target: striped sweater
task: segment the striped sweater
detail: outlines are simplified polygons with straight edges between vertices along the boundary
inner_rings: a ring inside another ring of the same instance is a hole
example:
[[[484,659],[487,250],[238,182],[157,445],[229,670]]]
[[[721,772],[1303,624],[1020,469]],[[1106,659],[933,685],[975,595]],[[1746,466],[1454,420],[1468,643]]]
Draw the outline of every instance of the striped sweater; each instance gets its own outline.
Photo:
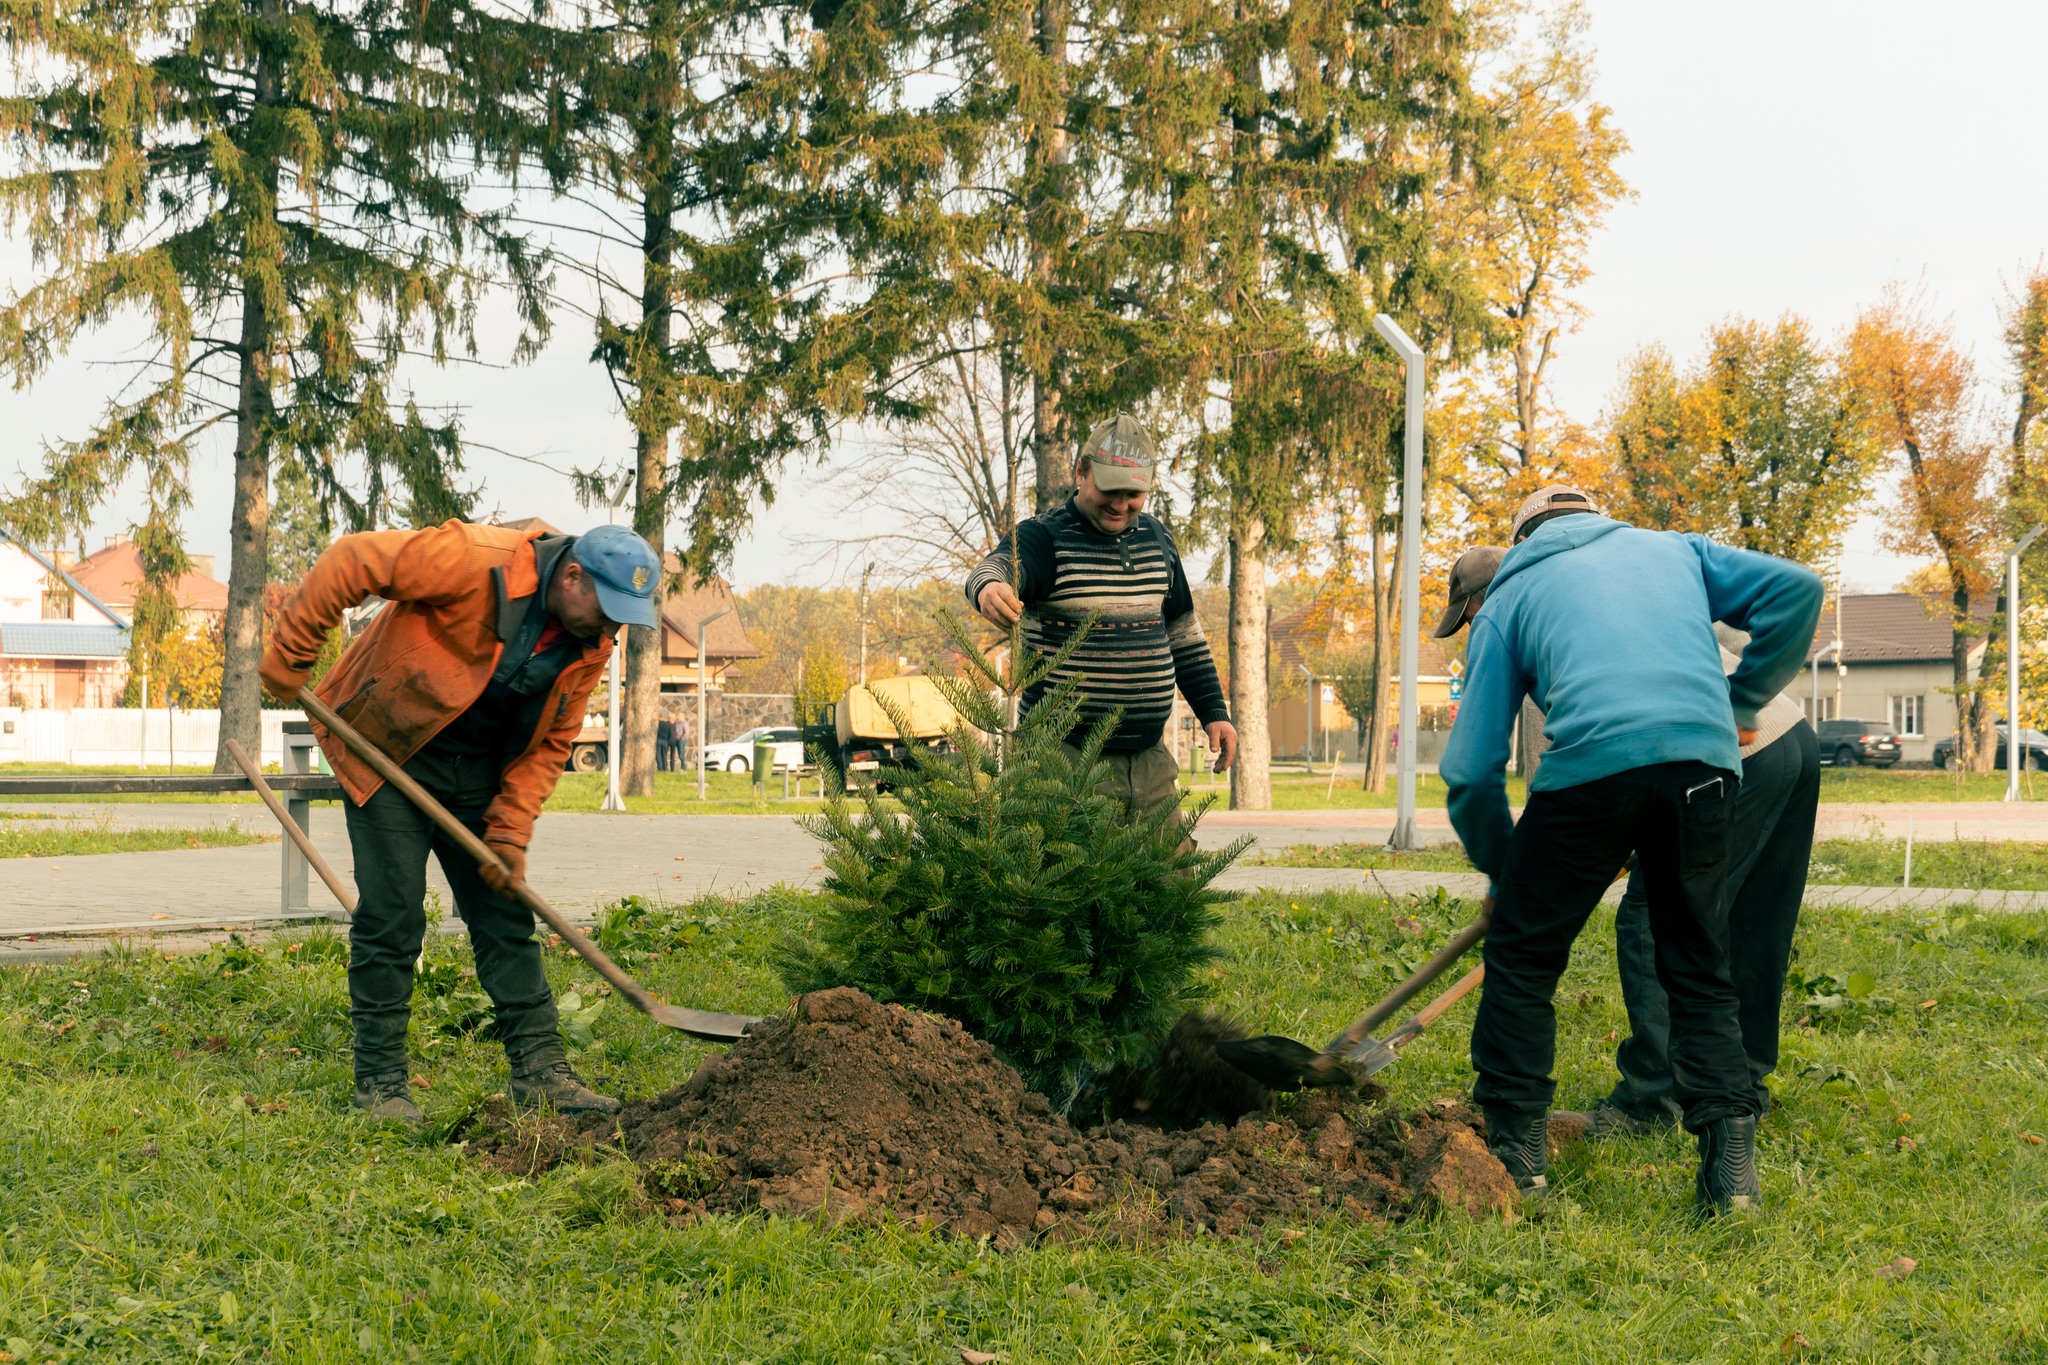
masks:
[[[1013,581],[1025,608],[1023,627],[1026,644],[1046,655],[1057,650],[1092,613],[1100,613],[1094,627],[1062,669],[1025,692],[1025,709],[1069,675],[1080,675],[1083,705],[1075,742],[1104,714],[1120,711],[1118,726],[1105,745],[1106,752],[1139,752],[1159,744],[1178,687],[1201,725],[1230,719],[1211,651],[1196,614],[1184,567],[1163,525],[1142,513],[1131,528],[1114,536],[1097,531],[1072,501],[1017,526],[1014,581],[1012,537],[1007,537],[970,573],[964,589],[971,605],[989,583]]]

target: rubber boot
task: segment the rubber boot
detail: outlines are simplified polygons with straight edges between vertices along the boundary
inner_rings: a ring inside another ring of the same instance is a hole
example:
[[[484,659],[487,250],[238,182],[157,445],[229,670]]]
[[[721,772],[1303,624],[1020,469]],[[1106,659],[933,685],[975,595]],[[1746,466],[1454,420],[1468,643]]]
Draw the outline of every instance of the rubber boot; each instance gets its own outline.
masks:
[[[1759,1212],[1764,1204],[1755,1156],[1756,1119],[1752,1116],[1724,1117],[1707,1125],[1697,1135],[1700,1164],[1696,1180],[1696,1207],[1701,1216]]]
[[[401,1069],[375,1074],[358,1080],[354,1092],[353,1103],[356,1108],[366,1111],[368,1118],[397,1122],[413,1127],[422,1127],[426,1119],[411,1097],[408,1071]]]
[[[516,1108],[527,1109],[550,1107],[561,1115],[576,1115],[590,1113],[611,1114],[619,1112],[622,1106],[619,1100],[598,1093],[587,1087],[575,1073],[567,1059],[556,1058],[532,1061],[516,1069],[511,1076],[510,1097]]]
[[[1539,1110],[1533,1116],[1519,1117],[1489,1112],[1487,1116],[1488,1146],[1493,1155],[1500,1160],[1520,1191],[1525,1204],[1540,1202],[1548,1193],[1546,1172],[1548,1114]]]

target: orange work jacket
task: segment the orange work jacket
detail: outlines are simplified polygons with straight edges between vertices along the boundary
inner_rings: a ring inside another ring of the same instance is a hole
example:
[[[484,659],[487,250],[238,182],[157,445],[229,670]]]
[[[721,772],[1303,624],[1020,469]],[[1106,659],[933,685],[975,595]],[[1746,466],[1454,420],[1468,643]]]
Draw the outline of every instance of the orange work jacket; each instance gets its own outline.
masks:
[[[373,594],[389,601],[314,690],[317,696],[397,762],[405,763],[482,695],[506,644],[540,585],[533,541],[544,533],[451,521],[426,530],[369,532],[344,536],[320,556],[281,615],[266,653],[264,674],[294,673],[302,680],[343,614]],[[486,838],[524,848],[584,720],[586,704],[611,658],[612,641],[602,639],[564,667],[522,752],[504,769],[499,792],[486,811]],[[345,792],[360,805],[382,785],[382,778],[317,724],[313,729]]]

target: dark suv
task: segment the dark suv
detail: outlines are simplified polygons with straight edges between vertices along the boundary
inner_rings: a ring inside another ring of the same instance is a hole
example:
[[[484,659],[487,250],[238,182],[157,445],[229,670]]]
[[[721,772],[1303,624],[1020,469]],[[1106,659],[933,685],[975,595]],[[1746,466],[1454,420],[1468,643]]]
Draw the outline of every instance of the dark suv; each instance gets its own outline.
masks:
[[[2048,770],[2048,736],[2034,729],[2023,729],[2020,736],[2021,764],[2022,769],[2030,766],[2038,770]],[[1954,736],[1937,742],[1931,754],[1935,768],[1946,769],[1953,763],[1956,741]],[[2000,724],[1995,727],[1994,768],[2000,770],[2007,768],[2007,726]]]
[[[1889,723],[1851,719],[1823,720],[1817,728],[1820,761],[1838,766],[1855,766],[1859,764],[1886,767],[1896,764],[1901,756],[1897,733]]]

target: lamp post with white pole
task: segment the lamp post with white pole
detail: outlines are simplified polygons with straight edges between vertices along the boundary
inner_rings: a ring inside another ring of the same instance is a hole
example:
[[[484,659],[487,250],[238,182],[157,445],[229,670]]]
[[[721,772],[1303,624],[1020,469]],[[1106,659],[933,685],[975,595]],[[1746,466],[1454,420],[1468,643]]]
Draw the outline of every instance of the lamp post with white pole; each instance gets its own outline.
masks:
[[[601,807],[602,812],[626,812],[620,784],[621,756],[621,713],[620,654],[624,644],[623,634],[628,627],[621,627],[608,662],[607,792]],[[609,504],[608,523],[617,525],[620,509],[634,476],[629,472],[621,475]]]
[[[1397,851],[1420,848],[1415,827],[1417,788],[1416,773],[1419,715],[1417,684],[1419,644],[1420,539],[1425,378],[1424,353],[1391,316],[1378,314],[1374,329],[1400,356],[1405,366],[1406,392],[1404,471],[1400,549],[1402,563],[1397,821],[1389,846]]]
[[[2020,615],[2020,568],[2022,554],[2047,528],[2037,523],[2009,548],[2007,555],[2007,588],[2008,658],[2007,757],[2008,785],[2004,800],[2010,802],[2020,801],[2020,777],[2023,749],[2021,743],[2021,715],[2019,705],[2019,666],[2020,644],[2018,623]]]
[[[706,767],[705,754],[708,744],[706,699],[707,679],[706,657],[707,653],[707,632],[711,623],[732,612],[733,608],[727,607],[699,620],[696,636],[698,690],[697,695],[697,742],[699,750],[697,765],[699,774],[698,800],[706,799]]]
[[[1832,654],[1836,657],[1838,670],[1840,666],[1839,659],[1843,643],[1838,639],[1814,652],[1811,664],[1812,681],[1811,722],[1817,729],[1821,721],[1818,711],[1818,666],[1822,657]]]

